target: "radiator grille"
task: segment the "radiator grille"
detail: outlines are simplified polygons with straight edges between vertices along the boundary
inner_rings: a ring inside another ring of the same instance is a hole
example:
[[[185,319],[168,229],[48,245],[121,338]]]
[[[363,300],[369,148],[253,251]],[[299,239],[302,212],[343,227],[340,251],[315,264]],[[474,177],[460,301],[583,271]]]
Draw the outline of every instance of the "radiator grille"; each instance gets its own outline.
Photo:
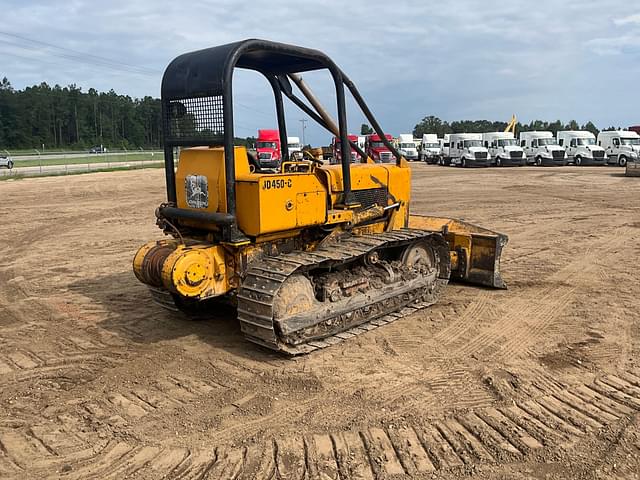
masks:
[[[596,158],[604,158],[605,151],[593,151],[593,157]]]
[[[487,152],[475,152],[474,156],[476,160],[477,159],[487,159]]]
[[[565,155],[565,152],[561,150],[553,150],[552,153],[554,159],[563,159]]]
[[[223,141],[224,130],[223,109],[223,96],[210,96],[209,97],[193,98],[169,101],[165,106],[164,129],[166,142],[177,143],[211,145],[221,145]]]
[[[391,152],[381,152],[380,155],[380,159],[382,163],[388,163],[392,161],[392,156]]]
[[[521,151],[511,151],[510,153],[510,157],[513,158],[522,158],[523,156],[523,152]]]
[[[376,204],[380,206],[387,206],[388,193],[386,188],[374,188],[373,189],[353,190],[352,193],[354,200],[361,204],[361,208],[366,208]]]

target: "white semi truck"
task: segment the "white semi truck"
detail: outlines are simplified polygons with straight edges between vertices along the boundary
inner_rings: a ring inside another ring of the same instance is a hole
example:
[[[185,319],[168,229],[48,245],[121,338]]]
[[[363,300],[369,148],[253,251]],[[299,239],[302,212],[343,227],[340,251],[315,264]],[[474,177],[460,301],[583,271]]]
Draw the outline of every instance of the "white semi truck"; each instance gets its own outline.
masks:
[[[629,161],[640,162],[640,136],[634,131],[618,130],[616,131],[602,131],[598,134],[597,141],[597,145],[603,148],[608,158],[608,163],[616,164],[620,166],[625,166]]]
[[[512,132],[487,132],[482,134],[482,138],[485,148],[487,148],[492,161],[492,165],[498,166],[513,165],[519,166],[526,165],[526,157],[523,150],[519,145]]]
[[[291,159],[298,158],[302,159],[302,153],[303,147],[301,144],[299,137],[287,137],[288,151],[289,155]]]
[[[451,165],[466,167],[476,166],[481,167],[486,167],[490,165],[490,159],[488,151],[483,145],[482,140],[482,134],[478,133],[460,133],[456,134],[450,134],[449,139],[449,155]]]
[[[404,156],[407,160],[412,161],[418,161],[418,152],[415,144],[413,138],[413,134],[400,134],[398,138],[398,149],[400,154]]]
[[[531,131],[520,133],[520,144],[524,151],[527,157],[527,163],[540,166],[545,165],[566,165],[568,160],[565,150],[557,144],[557,142],[552,133],[548,131]]]
[[[440,166],[449,166],[451,159],[449,154],[450,152],[450,134],[444,134],[444,136],[442,139],[438,139],[441,147],[441,156],[439,162]]]
[[[567,154],[568,161],[578,166],[589,164],[596,165],[606,165],[607,161],[605,150],[596,144],[596,138],[594,134],[588,131],[558,131],[556,136],[559,146],[564,147]]]
[[[438,139],[436,134],[424,134],[422,138],[421,146],[420,151],[420,160],[425,162],[429,164],[434,164],[439,163],[442,156],[442,150],[441,145]]]

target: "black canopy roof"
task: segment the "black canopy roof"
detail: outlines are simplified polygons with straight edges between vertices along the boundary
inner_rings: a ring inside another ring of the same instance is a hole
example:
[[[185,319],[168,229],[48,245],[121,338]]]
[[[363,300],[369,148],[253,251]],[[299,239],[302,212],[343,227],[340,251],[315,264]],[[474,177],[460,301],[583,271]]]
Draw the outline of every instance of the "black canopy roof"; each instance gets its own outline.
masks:
[[[166,69],[163,77],[161,92],[164,100],[189,98],[223,94],[226,82],[231,82],[233,69],[237,67],[255,70],[267,74],[284,74],[322,69],[327,68],[338,71],[332,60],[323,53],[317,50],[258,39],[248,39],[237,42],[187,53],[175,58]]]

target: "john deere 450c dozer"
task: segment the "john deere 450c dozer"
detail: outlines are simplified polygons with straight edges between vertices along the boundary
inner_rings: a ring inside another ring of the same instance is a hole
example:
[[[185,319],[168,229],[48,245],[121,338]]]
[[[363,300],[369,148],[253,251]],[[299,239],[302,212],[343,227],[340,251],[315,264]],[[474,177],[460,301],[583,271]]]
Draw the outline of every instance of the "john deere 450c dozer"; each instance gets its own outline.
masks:
[[[389,141],[352,82],[328,57],[319,51],[261,40],[248,40],[180,55],[166,69],[162,83],[162,101],[167,201],[156,210],[157,224],[171,239],[150,242],[139,249],[134,259],[134,272],[139,280],[148,285],[156,301],[170,308],[203,315],[224,298],[234,300],[242,331],[248,340],[278,351],[299,354],[322,348],[392,321],[407,313],[433,304],[450,278],[495,288],[506,288],[499,273],[500,253],[507,240],[506,236],[453,219],[409,215],[411,168]],[[242,146],[234,146],[232,80],[235,67],[261,72],[273,88],[283,159],[289,159],[283,95],[364,159],[362,163],[350,164],[350,152],[343,153],[341,165],[324,165],[316,160],[283,162],[277,171],[263,171],[254,155]],[[395,159],[394,163],[377,164],[348,139],[345,105],[345,86]],[[337,104],[337,126],[298,74],[321,69],[327,69],[335,85]],[[176,171],[174,160],[175,147],[181,147]]]

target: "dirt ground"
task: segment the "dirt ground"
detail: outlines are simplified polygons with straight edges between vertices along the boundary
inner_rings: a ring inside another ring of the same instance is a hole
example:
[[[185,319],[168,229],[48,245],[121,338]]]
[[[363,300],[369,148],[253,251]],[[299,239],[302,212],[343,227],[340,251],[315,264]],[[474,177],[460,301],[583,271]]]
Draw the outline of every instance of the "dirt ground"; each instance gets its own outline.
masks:
[[[162,234],[154,225],[154,209],[164,198],[163,171],[155,169],[0,182],[0,479],[232,478],[341,479],[372,478],[481,478],[496,479],[639,478],[640,454],[640,178],[625,178],[621,169],[610,167],[513,168],[469,170],[415,164],[412,212],[457,217],[506,233],[511,238],[503,254],[502,271],[510,289],[500,291],[450,284],[438,305],[322,351],[290,360],[244,341],[231,309],[217,311],[209,321],[190,322],[155,305],[131,271],[132,256],[141,244]]]

